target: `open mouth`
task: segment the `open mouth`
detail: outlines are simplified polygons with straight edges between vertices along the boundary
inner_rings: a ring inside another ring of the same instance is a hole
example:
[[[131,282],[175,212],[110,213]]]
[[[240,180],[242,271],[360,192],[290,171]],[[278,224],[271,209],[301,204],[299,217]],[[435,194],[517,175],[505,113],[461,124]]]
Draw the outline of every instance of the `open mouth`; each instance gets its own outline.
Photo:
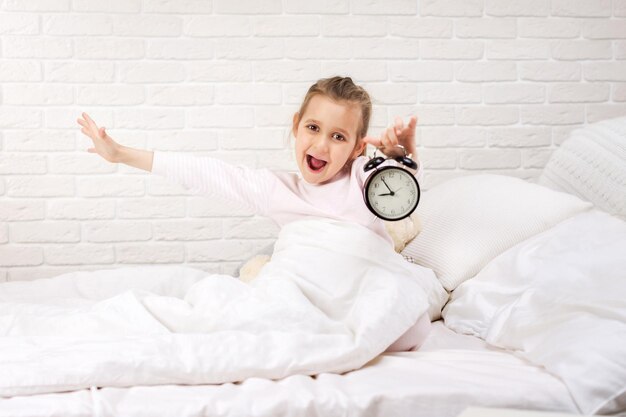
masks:
[[[324,167],[327,163],[327,161],[321,160],[307,154],[306,157],[308,167],[311,171],[316,172],[320,172]]]

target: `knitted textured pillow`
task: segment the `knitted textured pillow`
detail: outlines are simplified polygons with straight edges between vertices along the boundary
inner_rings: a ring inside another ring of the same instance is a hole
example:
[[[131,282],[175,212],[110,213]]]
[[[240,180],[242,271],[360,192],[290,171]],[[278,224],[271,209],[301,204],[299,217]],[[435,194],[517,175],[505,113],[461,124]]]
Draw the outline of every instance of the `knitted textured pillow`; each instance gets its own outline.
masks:
[[[576,195],[592,203],[599,209],[626,220],[626,116],[596,123],[574,131],[552,155],[537,183],[554,189]]]

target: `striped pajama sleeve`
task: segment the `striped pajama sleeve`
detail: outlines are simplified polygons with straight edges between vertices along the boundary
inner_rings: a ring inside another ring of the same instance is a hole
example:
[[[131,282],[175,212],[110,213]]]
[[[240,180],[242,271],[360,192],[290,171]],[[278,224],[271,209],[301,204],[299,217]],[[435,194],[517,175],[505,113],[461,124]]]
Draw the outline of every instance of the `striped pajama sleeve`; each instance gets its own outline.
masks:
[[[256,214],[267,215],[271,194],[276,181],[274,174],[269,169],[252,169],[248,167],[230,164],[212,157],[199,157],[188,153],[166,152],[154,151],[152,173],[164,177],[171,182],[178,184],[195,194],[220,197],[233,202],[245,209],[254,211]]]

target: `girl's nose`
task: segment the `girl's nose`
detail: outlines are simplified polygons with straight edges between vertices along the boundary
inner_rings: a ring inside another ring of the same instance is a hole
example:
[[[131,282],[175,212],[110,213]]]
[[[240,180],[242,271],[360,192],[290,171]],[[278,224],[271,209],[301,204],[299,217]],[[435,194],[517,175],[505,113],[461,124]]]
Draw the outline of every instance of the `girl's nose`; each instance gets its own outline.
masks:
[[[330,146],[331,140],[332,139],[323,135],[321,135],[317,138],[316,145],[321,149],[328,149]]]
[[[326,154],[328,152],[329,146],[329,140],[321,135],[319,135],[313,144],[313,148],[318,152],[322,154]]]

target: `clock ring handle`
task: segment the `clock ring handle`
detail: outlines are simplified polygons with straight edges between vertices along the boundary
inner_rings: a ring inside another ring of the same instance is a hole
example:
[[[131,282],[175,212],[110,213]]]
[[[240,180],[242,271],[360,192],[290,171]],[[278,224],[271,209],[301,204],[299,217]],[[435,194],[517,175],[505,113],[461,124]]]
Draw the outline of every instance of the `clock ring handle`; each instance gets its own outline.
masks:
[[[410,158],[406,156],[400,156],[394,158],[397,162],[401,163],[409,168],[416,170],[418,166],[417,163]]]
[[[395,144],[394,147],[402,149],[403,152],[405,157],[408,157],[406,149],[403,145],[397,144]],[[376,153],[380,150],[384,149],[385,147],[383,146],[379,146],[381,147],[375,147],[375,149],[373,157],[376,157]],[[391,159],[391,157],[386,158],[389,159]]]
[[[386,158],[380,157],[376,157],[377,151],[385,147],[376,147],[374,153],[373,157],[365,166],[364,171],[366,172],[378,166],[387,159],[393,159],[407,167],[411,169],[417,170],[418,166],[416,162],[410,158],[410,157],[407,153],[406,149],[403,145],[397,144],[393,147],[397,147],[403,150],[404,155],[391,158],[391,157]]]
[[[373,158],[366,163],[364,167],[364,172],[370,171],[370,170],[375,168],[381,164],[386,160],[384,157],[379,156]]]

